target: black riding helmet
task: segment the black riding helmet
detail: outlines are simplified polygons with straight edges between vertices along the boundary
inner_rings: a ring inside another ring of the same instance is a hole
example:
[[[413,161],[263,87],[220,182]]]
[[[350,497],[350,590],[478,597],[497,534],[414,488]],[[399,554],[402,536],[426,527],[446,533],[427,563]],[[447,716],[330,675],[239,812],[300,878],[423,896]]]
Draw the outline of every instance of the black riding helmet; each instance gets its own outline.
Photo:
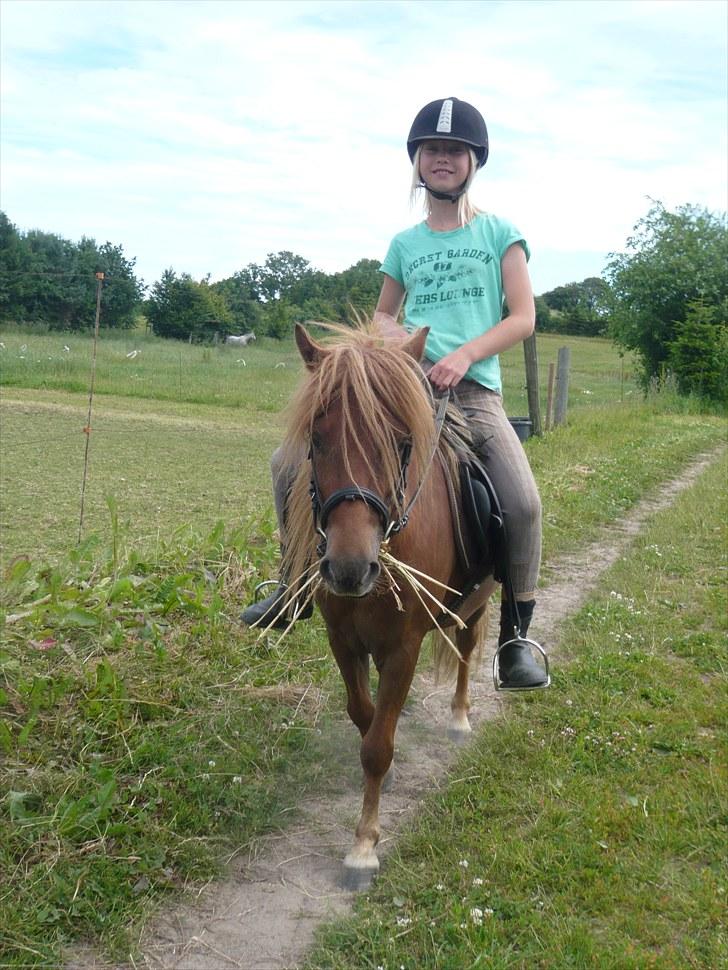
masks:
[[[475,153],[479,168],[485,165],[488,155],[488,135],[485,122],[479,111],[467,102],[452,97],[434,101],[428,104],[419,111],[412,125],[407,142],[408,153],[413,163],[418,144],[423,141],[434,139],[444,139],[462,142],[472,147]]]

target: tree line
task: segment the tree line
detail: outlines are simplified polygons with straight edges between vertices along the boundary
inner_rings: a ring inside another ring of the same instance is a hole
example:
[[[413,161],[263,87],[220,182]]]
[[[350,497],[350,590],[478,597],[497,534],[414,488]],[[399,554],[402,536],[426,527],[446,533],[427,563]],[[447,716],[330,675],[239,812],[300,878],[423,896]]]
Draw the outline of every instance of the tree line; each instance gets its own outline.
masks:
[[[347,320],[355,313],[373,313],[381,284],[378,260],[363,259],[342,272],[328,274],[314,268],[305,258],[286,250],[269,254],[262,265],[251,263],[222,281],[211,283],[209,277],[200,281],[170,268],[148,289],[134,274],[134,260],[125,258],[122,247],[107,242],[100,246],[86,236],[77,243],[38,229],[20,233],[4,213],[0,213],[0,315],[3,320],[43,324],[54,330],[84,330],[93,324],[96,288],[95,272],[105,273],[102,326],[121,329],[133,327],[142,313],[157,336],[203,341],[249,331],[278,338],[289,335],[294,320]],[[609,286],[597,277],[559,287],[537,298],[538,327],[543,331],[595,336],[607,333],[609,317]]]
[[[83,237],[78,244],[38,229],[22,233],[0,211],[0,319],[62,330],[83,330],[93,326],[97,272],[103,272],[102,326],[120,329],[135,327],[141,314],[158,336],[196,341],[212,341],[233,333],[251,332],[280,339],[290,335],[295,320],[350,320],[357,314],[372,314],[381,284],[378,260],[363,259],[342,272],[328,274],[314,268],[305,258],[289,251],[268,254],[263,264],[249,264],[223,281],[211,282],[169,269],[149,288],[134,275],[135,260],[125,257],[122,247]],[[680,390],[728,403],[728,232],[725,215],[687,204],[670,213],[660,202],[652,202],[647,215],[638,221],[623,253],[611,254],[602,276],[566,284],[536,297],[537,329],[542,332],[611,337],[620,347],[636,352],[644,387],[672,373]]]

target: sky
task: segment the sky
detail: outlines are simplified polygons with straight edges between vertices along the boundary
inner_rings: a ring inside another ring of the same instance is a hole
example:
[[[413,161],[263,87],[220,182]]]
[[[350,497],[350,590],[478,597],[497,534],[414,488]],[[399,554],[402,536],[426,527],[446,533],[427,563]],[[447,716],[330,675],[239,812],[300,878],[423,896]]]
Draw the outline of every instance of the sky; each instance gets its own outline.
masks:
[[[623,252],[634,227],[656,199],[671,209],[689,202],[718,212],[727,209],[727,1],[555,0],[349,2],[308,0],[185,0],[4,0],[0,6],[2,121],[0,128],[0,206],[20,231],[38,228],[77,241],[83,236],[120,246],[149,286],[168,268],[215,281],[281,250],[291,250],[328,274],[345,269],[362,258],[382,259],[393,235],[423,218],[409,203],[410,168],[406,136],[417,110],[433,99],[455,96],[475,104],[486,118],[491,156],[472,187],[474,204],[514,222],[532,248],[531,272],[535,293],[602,273],[610,253]]]

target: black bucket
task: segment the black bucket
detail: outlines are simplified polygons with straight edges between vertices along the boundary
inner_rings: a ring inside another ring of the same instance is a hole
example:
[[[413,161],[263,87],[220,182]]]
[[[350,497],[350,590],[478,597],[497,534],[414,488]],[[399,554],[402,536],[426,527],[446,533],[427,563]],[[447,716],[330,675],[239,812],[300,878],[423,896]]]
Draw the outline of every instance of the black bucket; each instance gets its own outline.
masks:
[[[521,442],[525,442],[533,434],[533,424],[531,419],[526,417],[517,417],[513,418],[508,418],[518,437]]]

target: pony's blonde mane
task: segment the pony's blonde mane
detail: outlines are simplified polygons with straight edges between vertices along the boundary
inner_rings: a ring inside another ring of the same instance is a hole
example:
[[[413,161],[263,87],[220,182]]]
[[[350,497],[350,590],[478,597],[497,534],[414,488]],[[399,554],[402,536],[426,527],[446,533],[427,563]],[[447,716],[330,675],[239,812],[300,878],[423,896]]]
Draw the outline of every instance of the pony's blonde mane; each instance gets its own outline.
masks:
[[[381,332],[370,321],[359,321],[355,327],[327,326],[334,338],[321,345],[325,348],[316,370],[307,372],[288,409],[287,431],[283,445],[285,462],[295,465],[305,453],[316,418],[328,412],[334,403],[341,405],[341,461],[353,485],[368,483],[354,481],[352,462],[355,453],[365,467],[370,484],[374,482],[381,496],[392,505],[392,515],[402,512],[394,503],[401,470],[398,446],[404,435],[412,440],[412,458],[410,476],[424,473],[431,455],[435,435],[432,395],[419,363],[405,351],[399,341],[382,337]],[[309,497],[310,467],[305,461],[300,468],[289,499],[286,529],[285,568],[289,576],[299,576],[311,560],[316,544]]]

